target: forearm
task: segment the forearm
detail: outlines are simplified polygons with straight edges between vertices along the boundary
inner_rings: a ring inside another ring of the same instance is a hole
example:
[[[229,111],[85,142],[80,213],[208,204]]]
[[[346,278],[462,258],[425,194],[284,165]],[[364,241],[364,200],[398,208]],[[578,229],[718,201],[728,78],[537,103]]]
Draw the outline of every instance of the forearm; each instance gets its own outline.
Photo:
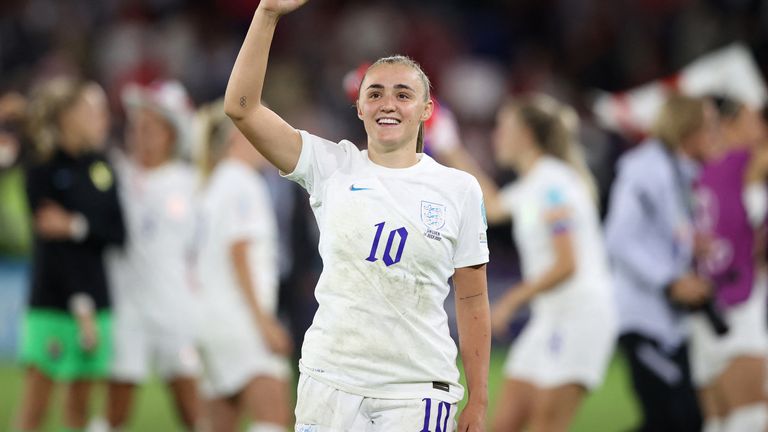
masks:
[[[263,311],[255,293],[255,285],[251,273],[248,261],[248,242],[241,241],[234,244],[231,248],[231,257],[235,272],[237,284],[242,293],[249,310],[250,310],[255,323],[259,323],[263,318]]]
[[[458,269],[454,277],[454,283],[456,290],[456,312],[461,356],[466,376],[469,395],[469,402],[487,405],[488,397],[487,385],[489,366],[491,337],[490,312],[485,273],[485,265],[476,268]]]
[[[499,194],[499,188],[493,179],[488,175],[483,170],[474,158],[462,147],[457,147],[439,156],[443,161],[447,165],[466,172],[474,176],[477,180],[482,190],[487,219],[492,224],[507,221],[510,217],[510,213],[503,208]]]
[[[470,401],[487,405],[488,395],[487,383],[489,367],[491,333],[490,328],[490,315],[487,294],[463,300],[458,300],[457,307],[457,319],[462,360],[466,376]]]
[[[236,121],[245,117],[249,111],[256,109],[261,106],[261,98],[270,48],[279,16],[273,13],[265,11],[260,6],[254,14],[251,24],[235,63],[225,92],[224,107],[226,114]]]

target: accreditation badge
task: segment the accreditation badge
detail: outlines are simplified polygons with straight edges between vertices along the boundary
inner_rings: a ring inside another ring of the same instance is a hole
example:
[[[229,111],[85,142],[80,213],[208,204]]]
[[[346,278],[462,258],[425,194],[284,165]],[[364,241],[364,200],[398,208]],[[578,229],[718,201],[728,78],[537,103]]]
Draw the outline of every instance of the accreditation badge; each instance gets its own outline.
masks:
[[[114,182],[112,171],[106,163],[102,161],[99,161],[92,163],[89,169],[89,176],[92,182],[97,189],[104,192],[111,188]]]

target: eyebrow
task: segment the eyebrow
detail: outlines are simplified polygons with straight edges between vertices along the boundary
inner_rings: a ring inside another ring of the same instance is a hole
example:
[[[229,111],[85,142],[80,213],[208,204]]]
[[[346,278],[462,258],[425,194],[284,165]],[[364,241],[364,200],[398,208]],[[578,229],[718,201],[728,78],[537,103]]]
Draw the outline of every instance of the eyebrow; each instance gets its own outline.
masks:
[[[411,91],[415,93],[415,90],[411,87],[405,84],[396,84],[393,88],[400,89],[405,89]],[[380,84],[372,84],[368,86],[366,90],[375,89],[385,89],[384,85]]]

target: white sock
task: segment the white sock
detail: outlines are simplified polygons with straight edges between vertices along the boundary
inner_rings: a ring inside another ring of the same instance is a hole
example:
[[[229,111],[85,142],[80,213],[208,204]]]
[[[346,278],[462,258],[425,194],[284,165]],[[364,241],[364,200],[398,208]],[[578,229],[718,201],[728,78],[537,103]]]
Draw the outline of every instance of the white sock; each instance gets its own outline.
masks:
[[[104,417],[93,417],[86,426],[85,431],[88,432],[110,432],[110,428],[108,423]]]
[[[247,432],[285,432],[286,428],[280,425],[272,423],[256,422],[258,423],[252,423],[247,430]]]
[[[711,417],[706,419],[703,427],[702,432],[723,432],[723,428],[724,422],[722,418],[718,417]]]
[[[737,408],[728,415],[723,424],[722,432],[764,432],[768,424],[768,408],[762,403],[758,403]]]

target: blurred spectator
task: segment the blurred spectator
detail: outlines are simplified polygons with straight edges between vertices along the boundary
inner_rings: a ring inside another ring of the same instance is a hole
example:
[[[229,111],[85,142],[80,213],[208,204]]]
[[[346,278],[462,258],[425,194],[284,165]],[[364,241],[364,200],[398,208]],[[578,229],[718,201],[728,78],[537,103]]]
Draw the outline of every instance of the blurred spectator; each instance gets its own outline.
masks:
[[[767,129],[758,111],[733,99],[715,97],[724,143],[722,152],[704,164],[696,187],[697,209],[696,219],[698,235],[702,238],[704,247],[698,262],[698,270],[712,281],[717,306],[722,312],[730,330],[724,335],[716,334],[704,317],[697,314],[690,318],[691,344],[690,356],[693,380],[699,391],[706,422],[706,431],[763,431],[768,425],[768,410],[765,405],[766,354],[768,350],[768,335],[765,324],[768,281],[765,258],[766,211],[768,207],[766,184],[768,178]]]
[[[635,391],[641,403],[643,418],[642,431],[700,431],[701,417],[690,375],[682,308],[699,308],[707,302],[711,294],[707,281],[696,274],[692,266],[695,247],[693,223],[692,183],[697,173],[697,164],[705,159],[715,140],[713,129],[716,121],[714,109],[701,99],[672,95],[658,115],[653,138],[625,154],[619,162],[618,176],[612,188],[606,223],[606,237],[620,314],[620,344],[628,358]]]
[[[80,429],[86,425],[91,382],[107,376],[111,354],[111,330],[110,301],[102,253],[106,245],[123,243],[124,230],[113,170],[98,150],[107,136],[109,120],[104,91],[97,84],[64,78],[44,82],[34,94],[30,106],[29,130],[41,161],[28,170],[27,190],[30,207],[34,215],[35,238],[30,306],[25,318],[21,359],[26,368],[25,388],[16,424],[18,430],[38,430],[44,417],[55,380],[67,383],[64,417],[65,428]]]
[[[283,431],[291,425],[290,370],[291,337],[276,318],[278,297],[277,228],[274,212],[264,179],[255,170],[268,164],[224,114],[223,104],[218,102],[201,109],[200,121],[204,123],[202,169],[205,182],[202,193],[196,250],[201,300],[206,324],[201,330],[201,349],[205,371],[203,383],[214,431],[235,431],[242,417],[247,416],[256,423],[251,430],[260,432]]]
[[[110,269],[115,305],[114,340],[115,346],[107,408],[107,420],[112,428],[121,428],[126,425],[131,412],[135,388],[149,378],[153,369],[171,390],[180,419],[187,429],[192,430],[198,425],[200,414],[196,380],[200,367],[195,345],[198,328],[197,312],[191,284],[190,258],[194,226],[193,197],[196,186],[195,174],[191,166],[180,158],[189,146],[192,108],[185,89],[176,81],[161,81],[146,87],[134,84],[126,87],[122,97],[128,116],[126,139],[127,157],[118,156],[117,170],[121,182],[120,197],[125,211],[126,225],[129,236],[124,249],[111,255]]]

